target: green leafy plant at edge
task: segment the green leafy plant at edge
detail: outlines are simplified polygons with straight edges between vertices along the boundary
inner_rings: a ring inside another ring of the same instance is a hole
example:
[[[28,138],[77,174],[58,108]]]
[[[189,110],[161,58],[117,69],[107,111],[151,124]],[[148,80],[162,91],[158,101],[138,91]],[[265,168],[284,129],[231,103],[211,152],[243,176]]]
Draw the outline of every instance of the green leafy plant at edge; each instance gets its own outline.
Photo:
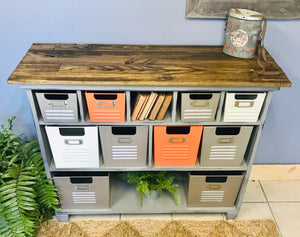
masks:
[[[149,198],[151,194],[154,190],[160,195],[162,195],[163,190],[169,191],[172,195],[176,203],[179,204],[179,185],[174,183],[175,176],[172,172],[160,171],[148,171],[144,172],[128,172],[120,173],[119,176],[121,179],[125,180],[130,184],[136,184],[136,190],[140,197],[141,206],[143,202],[145,196]]]
[[[13,134],[12,127],[14,117],[8,120],[8,125],[1,125],[0,142],[0,237],[20,237],[35,236],[39,228],[42,221],[50,219],[54,214],[54,210],[56,210],[59,203],[55,186],[50,183],[44,170],[43,161],[40,151],[39,145],[37,141],[24,141],[19,137]]]

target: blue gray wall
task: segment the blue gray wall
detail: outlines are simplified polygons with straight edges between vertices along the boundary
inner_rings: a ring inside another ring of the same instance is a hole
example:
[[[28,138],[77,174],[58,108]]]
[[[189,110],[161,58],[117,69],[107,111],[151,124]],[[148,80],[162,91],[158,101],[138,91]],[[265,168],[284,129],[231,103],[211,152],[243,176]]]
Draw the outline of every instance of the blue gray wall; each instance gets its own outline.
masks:
[[[36,135],[25,91],[21,90],[18,85],[8,85],[6,81],[33,42],[60,42],[124,44],[173,44],[196,45],[222,45],[225,25],[225,20],[217,20],[185,19],[185,0],[50,0],[0,0],[0,124],[6,123],[7,119],[13,115],[17,116],[15,123],[15,132],[30,139]],[[300,20],[273,20],[268,22],[265,46],[285,72],[293,84],[292,88],[284,88],[274,94],[256,157],[255,163],[300,163],[300,111]]]

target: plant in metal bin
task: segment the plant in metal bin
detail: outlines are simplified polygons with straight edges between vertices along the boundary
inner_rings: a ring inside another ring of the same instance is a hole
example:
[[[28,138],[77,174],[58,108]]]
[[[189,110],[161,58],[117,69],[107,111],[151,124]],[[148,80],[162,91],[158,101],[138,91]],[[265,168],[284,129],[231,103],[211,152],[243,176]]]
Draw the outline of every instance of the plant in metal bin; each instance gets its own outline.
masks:
[[[174,183],[175,176],[172,172],[160,171],[148,171],[144,172],[128,172],[120,173],[119,176],[121,179],[125,180],[130,184],[136,184],[136,190],[140,197],[141,205],[143,205],[144,196],[149,197],[154,190],[160,195],[162,195],[163,190],[169,191],[172,195],[174,199],[177,204],[179,203],[179,198],[178,194],[179,190],[179,185]]]
[[[0,132],[0,237],[13,237],[34,236],[37,232],[42,221],[50,219],[58,205],[57,191],[54,185],[50,184],[45,172],[38,142],[36,141],[24,141],[19,137],[13,134],[12,127],[14,116],[8,122],[8,126],[2,124]]]

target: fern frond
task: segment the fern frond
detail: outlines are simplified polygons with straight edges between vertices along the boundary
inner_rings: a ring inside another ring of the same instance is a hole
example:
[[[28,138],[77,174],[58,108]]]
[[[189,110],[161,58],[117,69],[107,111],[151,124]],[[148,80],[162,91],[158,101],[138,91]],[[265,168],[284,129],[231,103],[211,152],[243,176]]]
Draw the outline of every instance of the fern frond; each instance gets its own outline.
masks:
[[[48,216],[50,216],[46,213],[52,210],[58,209],[59,202],[57,196],[57,190],[54,185],[50,183],[50,179],[47,179],[46,174],[44,168],[43,160],[40,152],[39,143],[35,141],[25,143],[22,147],[24,155],[25,153],[24,159],[28,166],[28,160],[33,165],[36,172],[36,177],[37,177],[36,181],[35,188],[37,195],[37,201],[42,209],[41,212]],[[52,216],[54,211],[51,211]]]
[[[10,227],[17,236],[32,236],[35,232],[37,228],[37,215],[39,214],[38,207],[35,199],[36,195],[35,190],[31,188],[36,182],[36,178],[32,174],[32,167],[26,167],[17,169],[14,167],[9,169],[5,173],[4,182],[0,188],[0,194],[2,198],[4,216]]]
[[[22,219],[20,210],[18,206],[18,202],[16,193],[17,189],[17,180],[11,180],[6,183],[3,183],[1,187],[0,188],[0,193],[2,197],[3,209],[3,215],[6,220],[9,227],[12,231],[18,235],[22,236],[22,233],[24,237],[25,235],[25,230]]]
[[[35,187],[37,195],[37,201],[39,204],[40,210],[42,215],[42,219],[47,220],[51,218],[54,214],[54,210],[58,209],[59,202],[57,196],[57,191],[56,187],[52,184],[49,183],[48,180],[42,179],[38,179]]]
[[[4,215],[3,211],[4,209],[3,204],[0,204],[0,236],[7,237],[13,237],[14,235],[12,229],[10,229],[10,226]]]
[[[4,172],[9,166],[9,165],[17,162],[18,158],[19,151],[19,147],[22,141],[18,136],[14,135],[12,129],[11,131],[12,125],[13,118],[8,120],[8,127],[7,125],[3,125],[1,126],[0,139],[0,172]]]
[[[39,160],[43,161],[41,156],[39,144],[37,140],[33,140],[35,141],[30,141],[22,143],[20,146],[20,150],[22,154],[22,164],[25,166],[29,166],[33,163],[36,168],[40,168],[38,169],[43,171],[44,167],[42,164],[36,165],[36,162],[41,161]],[[34,159],[32,158],[37,157]]]
[[[43,160],[40,151],[39,143],[36,141],[26,142],[22,141],[19,137],[13,134],[12,127],[12,122],[14,118],[8,120],[8,126],[2,124],[0,131],[0,237],[25,237],[34,236],[40,225],[40,222],[44,219],[50,219],[54,214],[54,209],[56,209],[59,203],[58,202],[57,190],[47,177],[44,167]]]
[[[140,181],[136,188],[136,190],[140,197],[141,206],[143,205],[144,195],[148,197],[149,197],[151,193],[151,189],[150,191],[148,183],[147,181]]]

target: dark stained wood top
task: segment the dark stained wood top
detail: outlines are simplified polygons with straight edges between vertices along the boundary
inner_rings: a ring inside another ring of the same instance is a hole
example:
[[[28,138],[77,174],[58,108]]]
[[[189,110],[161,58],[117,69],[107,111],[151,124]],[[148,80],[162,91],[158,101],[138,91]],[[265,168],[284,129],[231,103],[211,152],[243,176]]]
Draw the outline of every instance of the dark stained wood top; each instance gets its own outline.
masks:
[[[268,53],[268,61],[272,64],[265,69],[279,71],[279,75],[260,75],[257,73],[260,69],[255,58],[251,59],[244,59],[232,57],[222,53],[222,46],[172,46],[138,45],[112,45],[90,44],[39,44],[32,44],[32,46],[15,70],[8,79],[8,83],[13,84],[43,84],[86,85],[134,85],[169,86],[230,86],[287,87],[292,85],[285,74]]]

